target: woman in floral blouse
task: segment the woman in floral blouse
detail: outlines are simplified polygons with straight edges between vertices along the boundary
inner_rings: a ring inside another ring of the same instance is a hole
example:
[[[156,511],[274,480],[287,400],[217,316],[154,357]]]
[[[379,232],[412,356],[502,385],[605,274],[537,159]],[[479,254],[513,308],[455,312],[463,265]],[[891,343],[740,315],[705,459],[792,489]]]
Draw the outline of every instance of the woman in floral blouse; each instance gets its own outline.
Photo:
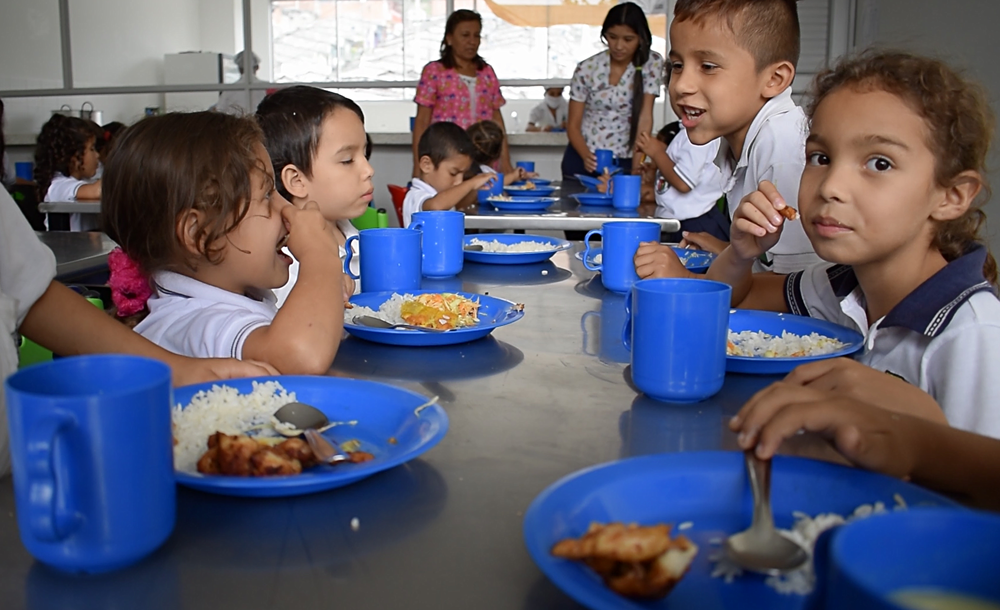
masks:
[[[639,6],[631,2],[615,5],[608,13],[602,27],[601,36],[608,49],[579,63],[572,78],[567,129],[569,142],[562,161],[563,177],[571,177],[575,174],[592,174],[596,167],[595,149],[611,149],[618,158],[618,165],[625,171],[641,169],[641,154],[633,150],[637,134],[651,132],[653,103],[660,91],[664,66],[663,56],[651,50],[651,35],[645,15]]]
[[[464,129],[481,120],[493,120],[503,128],[504,123],[500,108],[505,104],[495,72],[478,53],[481,40],[481,19],[479,14],[471,10],[461,9],[453,12],[447,20],[445,34],[440,47],[441,59],[427,64],[423,69],[415,98],[418,108],[413,130],[414,177],[417,175],[417,145],[423,132],[431,123],[444,121],[456,123]],[[512,170],[505,138],[501,160],[501,171],[507,173]]]

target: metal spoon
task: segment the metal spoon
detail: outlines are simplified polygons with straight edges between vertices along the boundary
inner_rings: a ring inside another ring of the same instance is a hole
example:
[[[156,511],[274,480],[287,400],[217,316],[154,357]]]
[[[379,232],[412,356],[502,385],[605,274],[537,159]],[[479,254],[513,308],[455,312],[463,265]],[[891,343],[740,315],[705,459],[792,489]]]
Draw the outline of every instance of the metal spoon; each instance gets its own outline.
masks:
[[[356,316],[352,319],[353,323],[376,328],[392,329],[399,328],[413,330],[436,333],[445,332],[450,329],[437,329],[407,324],[393,324],[372,316]]]
[[[808,552],[795,542],[784,536],[775,529],[770,502],[770,486],[771,460],[759,460],[752,450],[745,452],[746,467],[751,484],[754,500],[753,520],[749,529],[729,537],[726,542],[726,551],[730,559],[745,569],[770,575],[791,571],[803,565],[809,558]]]
[[[294,429],[289,429],[283,426],[274,428],[281,434],[285,436],[293,436],[304,435],[312,451],[321,462],[329,464],[351,460],[348,456],[342,452],[328,439],[319,433],[333,427],[327,416],[321,411],[310,405],[304,403],[294,402],[285,405],[278,409],[273,415],[276,420]]]
[[[483,251],[484,247],[481,245],[474,244],[464,245],[464,250],[467,251]]]

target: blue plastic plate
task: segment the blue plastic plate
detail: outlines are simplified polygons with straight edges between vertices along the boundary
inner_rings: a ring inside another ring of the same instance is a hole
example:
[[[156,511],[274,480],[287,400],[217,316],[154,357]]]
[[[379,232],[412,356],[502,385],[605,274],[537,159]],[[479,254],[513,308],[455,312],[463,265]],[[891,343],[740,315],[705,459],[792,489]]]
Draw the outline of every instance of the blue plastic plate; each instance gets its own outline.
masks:
[[[569,195],[569,197],[575,200],[581,205],[587,206],[604,207],[611,206],[613,199],[611,195],[594,192],[587,192],[583,193],[577,193]]]
[[[536,185],[543,186],[547,186],[551,185],[552,181],[547,179],[535,178],[531,178],[530,181]],[[526,183],[526,181],[518,181],[511,184],[511,186],[524,186]]]
[[[538,188],[528,189],[521,187],[512,186],[505,187],[505,193],[513,197],[546,197],[551,195],[556,189],[555,187],[547,186],[541,186]]]
[[[416,415],[415,408],[425,403],[427,398],[419,394],[377,382],[328,377],[298,376],[256,378],[256,381],[278,381],[288,392],[295,392],[297,400],[314,406],[324,412],[332,422],[358,420],[355,426],[337,426],[323,434],[337,441],[356,439],[361,442],[361,449],[374,455],[376,459],[360,464],[319,465],[306,470],[301,475],[278,477],[246,477],[216,476],[177,472],[176,479],[179,484],[203,491],[230,496],[261,497],[292,496],[328,490],[346,485],[406,462],[422,454],[438,443],[447,432],[449,421],[445,411],[438,405],[427,406]],[[174,390],[174,404],[187,405],[198,391],[211,389],[213,385],[228,385],[243,393],[252,392],[252,379],[235,379],[180,387]],[[393,437],[396,444],[388,442]]]
[[[598,179],[587,175],[581,174],[575,174],[574,176],[588,191],[597,192],[597,187],[602,182]]]
[[[784,374],[802,364],[814,361],[851,355],[863,347],[864,341],[861,334],[853,330],[821,319],[762,311],[734,309],[730,314],[730,329],[735,332],[749,331],[760,331],[779,336],[786,330],[797,335],[807,335],[813,332],[836,339],[846,344],[845,348],[833,353],[815,356],[771,358],[763,357],[727,356],[727,372],[758,374]]]
[[[710,554],[721,547],[710,542],[742,530],[751,525],[752,505],[742,452],[689,452],[638,457],[601,465],[569,475],[547,488],[532,502],[524,518],[523,529],[528,552],[547,577],[572,598],[593,610],[684,609],[714,610],[727,608],[780,610],[804,608],[809,597],[781,594],[765,585],[762,575],[746,574],[727,584],[720,578],[711,578]],[[561,559],[549,555],[554,543],[564,538],[581,536],[593,521],[650,524],[692,522],[692,527],[683,533],[700,547],[688,574],[664,600],[640,602],[623,598],[606,588],[598,576],[580,562]],[[891,509],[897,492],[909,505],[928,503],[953,507],[956,503],[909,483],[865,471],[804,459],[778,456],[774,461],[771,482],[771,500],[777,527],[788,528],[793,524],[792,511],[801,511],[813,516],[824,511],[847,515],[861,505],[882,501]]]
[[[694,273],[705,273],[717,255],[705,251],[672,247],[688,270]],[[591,251],[590,259],[588,261],[592,266],[597,264],[595,261],[596,256],[602,253],[602,247],[593,247]],[[581,250],[575,254],[579,260],[583,260],[585,250]]]
[[[498,210],[505,211],[543,211],[559,200],[557,198],[547,197],[514,197],[510,199],[488,198],[487,202]]]
[[[536,263],[550,259],[556,252],[570,248],[572,243],[563,239],[538,235],[522,234],[479,234],[465,236],[463,240],[463,247],[469,245],[476,239],[489,242],[496,241],[505,244],[514,244],[524,242],[535,242],[551,246],[552,250],[536,252],[506,252],[464,251],[465,260],[481,263],[506,265]]]
[[[451,345],[475,340],[489,335],[494,329],[514,322],[522,318],[524,314],[515,303],[491,296],[465,292],[454,293],[467,298],[478,300],[480,304],[478,315],[480,322],[473,326],[441,332],[426,332],[414,330],[376,328],[345,322],[344,327],[352,336],[374,342],[392,345],[411,346],[424,346]],[[376,310],[395,293],[389,292],[360,293],[350,299],[353,304],[367,307]],[[413,290],[404,293],[416,295],[424,293],[437,292],[428,290]]]

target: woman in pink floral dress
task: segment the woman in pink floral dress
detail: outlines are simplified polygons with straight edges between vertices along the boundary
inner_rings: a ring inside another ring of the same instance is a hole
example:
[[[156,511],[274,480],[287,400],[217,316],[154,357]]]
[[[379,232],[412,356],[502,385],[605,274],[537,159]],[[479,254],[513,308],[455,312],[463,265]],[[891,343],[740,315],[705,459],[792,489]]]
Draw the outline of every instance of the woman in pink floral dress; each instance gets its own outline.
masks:
[[[445,34],[441,44],[441,59],[427,64],[423,69],[415,98],[418,108],[413,130],[414,176],[417,176],[417,144],[424,131],[431,123],[444,121],[456,123],[464,129],[481,120],[493,120],[503,128],[504,123],[500,108],[505,104],[495,72],[478,53],[481,40],[481,19],[479,14],[471,10],[461,9],[452,13],[447,21]],[[505,139],[501,159],[501,172],[511,171],[508,147]]]

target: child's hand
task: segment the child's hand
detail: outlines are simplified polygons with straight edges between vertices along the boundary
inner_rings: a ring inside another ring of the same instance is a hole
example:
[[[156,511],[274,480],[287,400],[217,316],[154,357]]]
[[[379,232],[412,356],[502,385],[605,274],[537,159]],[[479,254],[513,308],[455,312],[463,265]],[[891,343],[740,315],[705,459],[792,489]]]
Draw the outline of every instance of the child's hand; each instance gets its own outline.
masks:
[[[344,300],[345,304],[349,302],[354,293],[355,289],[355,280],[351,276],[346,273],[342,273],[343,287],[343,292]]]
[[[683,248],[689,247],[709,252],[718,255],[730,244],[706,232],[682,232],[683,238],[679,245]]]
[[[819,390],[782,381],[776,383],[755,394],[729,423],[730,428],[738,433],[737,444],[745,450],[753,449],[760,459],[770,459],[778,450],[782,442],[804,431],[817,434],[854,465],[897,477],[908,477],[917,462],[918,449],[901,426],[900,416],[839,393]]]
[[[667,145],[655,137],[648,133],[642,133],[637,136],[635,146],[637,150],[651,157],[655,154],[662,154],[666,152]]]
[[[339,260],[338,244],[325,219],[322,215],[316,202],[310,200],[300,209],[290,204],[281,207],[281,213],[288,236],[287,246],[291,252],[300,262],[307,258],[318,256],[324,257],[331,256]]]
[[[732,248],[739,257],[745,260],[751,260],[770,250],[779,240],[785,218],[777,211],[787,206],[774,185],[767,181],[762,181],[757,190],[744,197],[734,214],[730,236]]]
[[[473,190],[485,189],[495,181],[498,175],[491,173],[483,173],[472,177],[465,181],[468,183]]]
[[[633,260],[637,275],[642,279],[653,278],[686,278],[695,276],[689,272],[671,247],[662,245],[656,242],[644,242],[639,245]]]

